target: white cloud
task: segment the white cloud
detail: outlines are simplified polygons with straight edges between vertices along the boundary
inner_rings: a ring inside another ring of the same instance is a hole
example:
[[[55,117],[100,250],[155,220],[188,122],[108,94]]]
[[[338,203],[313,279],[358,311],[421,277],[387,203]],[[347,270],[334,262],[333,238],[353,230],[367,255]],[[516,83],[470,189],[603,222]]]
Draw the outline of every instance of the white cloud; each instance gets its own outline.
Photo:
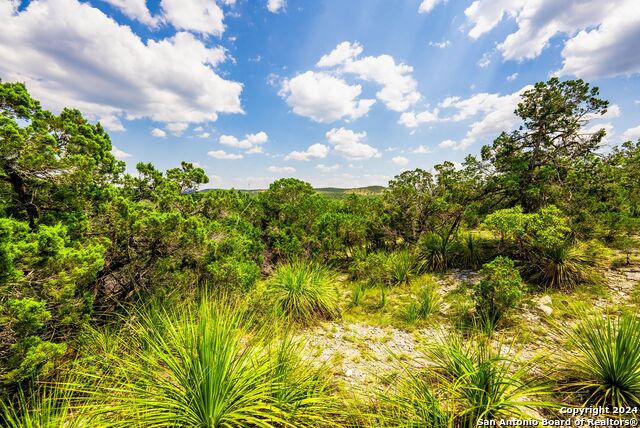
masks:
[[[285,174],[291,174],[296,172],[296,169],[292,167],[284,166],[269,166],[268,169],[269,172]]]
[[[304,151],[293,151],[285,156],[284,160],[288,160],[307,161],[313,158],[324,158],[328,155],[329,149],[326,145],[320,144],[313,144]]]
[[[132,156],[131,154],[124,151],[120,149],[116,146],[112,144],[112,149],[111,151],[114,157],[119,160],[123,160]]]
[[[352,43],[346,41],[337,45],[332,52],[322,57],[317,63],[317,67],[326,67],[339,66],[339,72],[353,74],[364,81],[375,82],[383,87],[376,94],[377,98],[384,102],[387,108],[396,111],[404,111],[421,99],[421,95],[417,90],[417,81],[412,77],[413,67],[403,63],[396,64],[395,60],[391,55],[368,56],[358,59],[363,50],[362,46],[358,42]]]
[[[131,19],[136,20],[149,26],[154,28],[157,27],[160,22],[160,17],[152,17],[146,5],[146,0],[102,0],[105,2],[110,4],[121,11],[126,16]]]
[[[294,113],[310,118],[317,122],[328,123],[344,118],[356,119],[368,113],[375,100],[369,99],[358,99],[362,91],[361,85],[349,85],[342,79],[334,77],[324,73],[319,73],[308,71],[283,82],[282,88],[279,94],[286,99],[287,104],[292,107]]]
[[[165,19],[174,26],[177,30],[186,30],[204,34],[211,34],[217,36],[221,36],[225,29],[223,21],[224,15],[222,9],[216,4],[215,0],[161,0],[161,6]]]
[[[496,27],[505,16],[514,20],[518,28],[497,45],[504,59],[520,61],[537,57],[549,45],[552,38],[560,34],[567,37],[562,51],[563,65],[558,74],[565,75],[575,75],[583,78],[592,79],[605,76],[628,75],[640,72],[640,58],[637,54],[637,42],[640,37],[640,9],[636,0],[621,0],[614,2],[598,0],[539,0],[535,1],[519,0],[476,0],[465,11],[468,21],[473,25],[468,34],[474,39]]]
[[[409,128],[417,128],[420,124],[425,123],[436,122],[440,120],[439,115],[439,109],[437,108],[432,111],[425,111],[417,113],[413,111],[403,113],[400,117],[398,123],[403,125]]]
[[[167,124],[165,128],[173,134],[177,136],[181,135],[188,127],[188,124],[183,122],[172,122]]]
[[[410,160],[405,157],[401,156],[396,156],[391,159],[392,163],[393,163],[400,166],[404,166],[408,164]]]
[[[456,146],[457,144],[457,142],[455,140],[447,139],[439,143],[439,147],[444,148],[451,148]]]
[[[267,9],[272,13],[277,13],[282,10],[286,7],[286,0],[268,0],[267,5]]]
[[[343,128],[334,128],[326,133],[327,140],[334,147],[334,151],[339,155],[350,160],[363,160],[381,156],[380,155],[379,150],[365,143],[360,142],[366,138],[367,133],[363,131],[357,133],[351,130]]]
[[[448,40],[444,40],[446,41],[438,42],[434,42],[432,41],[428,43],[429,46],[439,48],[439,49],[443,49],[447,48],[451,46],[451,42]]]
[[[491,57],[492,53],[490,52],[485,52],[480,59],[477,64],[480,68],[487,68],[491,63]]]
[[[205,139],[210,137],[210,133],[206,132],[202,132],[204,133],[201,133],[197,135],[199,138],[203,138]]]
[[[340,169],[340,165],[338,164],[331,165],[318,164],[315,168],[323,173],[331,173],[336,171]]]
[[[518,78],[518,73],[516,72],[508,76],[507,77],[507,81],[513,81]]]
[[[640,125],[637,126],[632,128],[630,128],[623,132],[622,137],[623,141],[634,141],[634,142],[639,139],[640,139]]]
[[[10,3],[0,2],[0,21],[3,27],[0,33],[0,75],[4,80],[25,82],[33,96],[41,100],[46,108],[57,111],[65,107],[77,107],[90,118],[109,123],[111,127],[122,127],[121,119],[133,120],[146,117],[158,122],[180,122],[191,123],[215,121],[218,113],[241,113],[240,96],[242,84],[221,78],[213,69],[225,60],[225,50],[219,47],[209,47],[190,33],[179,32],[173,36],[158,40],[150,39],[144,41],[127,26],[118,24],[98,9],[76,0],[40,0],[15,13]]]
[[[420,13],[427,13],[434,9],[438,4],[447,2],[447,0],[423,0],[420,5],[418,11]]]
[[[219,144],[225,145],[236,148],[245,149],[247,154],[254,154],[263,153],[262,145],[268,141],[268,134],[263,131],[252,134],[246,134],[244,139],[240,140],[234,136],[230,135],[221,135],[219,138]]]
[[[226,153],[225,151],[221,150],[217,150],[215,151],[211,151],[207,152],[207,155],[214,158],[218,159],[229,160],[233,160],[242,159],[244,155],[238,154]]]
[[[162,138],[166,137],[167,133],[163,130],[158,128],[154,128],[151,132],[151,135],[155,137]]]
[[[413,149],[412,152],[412,153],[421,154],[426,154],[431,153],[431,149],[428,147],[424,145],[419,145],[419,146]]]

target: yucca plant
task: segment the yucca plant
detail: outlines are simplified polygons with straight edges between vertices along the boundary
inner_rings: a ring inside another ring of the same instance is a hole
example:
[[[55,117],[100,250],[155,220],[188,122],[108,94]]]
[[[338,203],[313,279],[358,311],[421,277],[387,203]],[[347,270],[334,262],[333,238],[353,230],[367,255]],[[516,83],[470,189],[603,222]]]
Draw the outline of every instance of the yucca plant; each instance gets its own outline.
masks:
[[[583,405],[627,407],[640,406],[640,318],[630,314],[624,314],[617,319],[596,317],[585,318],[569,333],[571,348],[564,358],[565,371],[568,375],[567,389],[580,394]]]
[[[457,239],[457,246],[462,267],[470,269],[476,269],[481,265],[482,253],[478,240],[469,232],[463,239]]]
[[[421,238],[418,243],[418,257],[420,261],[421,271],[445,271],[449,266],[452,249],[452,243],[450,235],[445,234],[441,235],[433,233],[430,233]]]
[[[47,428],[60,427],[71,428],[93,426],[107,427],[111,425],[106,421],[98,419],[97,415],[92,413],[86,405],[81,405],[74,396],[72,391],[67,389],[60,385],[53,384],[47,385],[37,385],[28,395],[22,389],[9,401],[0,400],[0,424],[7,428]]]
[[[425,286],[421,288],[418,294],[418,316],[422,319],[426,319],[430,315],[437,312],[440,308],[442,301],[440,296],[433,286]]]
[[[449,427],[449,416],[442,407],[440,403],[431,390],[429,381],[424,375],[406,366],[397,389],[392,393],[384,392],[378,394],[378,400],[377,417],[380,422],[380,426],[389,427],[417,428],[421,427],[444,428]]]
[[[335,285],[335,277],[329,270],[316,264],[305,262],[296,262],[282,265],[277,268],[272,278],[268,281],[267,288],[268,297],[277,310],[289,318],[304,324],[309,324],[319,319],[332,319],[338,317],[340,313],[338,291]]]
[[[405,285],[409,283],[413,270],[413,266],[414,262],[411,253],[407,250],[403,250],[390,254],[388,262],[391,275],[392,285]]]
[[[532,279],[541,285],[545,288],[565,289],[569,289],[574,287],[581,283],[590,282],[594,275],[594,272],[570,241],[567,241],[549,248],[540,249],[536,249],[531,252],[529,259],[529,270],[533,272]]]
[[[462,341],[459,337],[449,337],[431,347],[426,355],[435,363],[435,370],[451,399],[451,410],[455,416],[455,425],[465,427],[476,426],[479,419],[490,419],[504,417],[528,417],[531,410],[541,407],[551,406],[550,402],[540,399],[545,395],[551,393],[547,385],[530,377],[533,362],[522,363],[507,355],[510,351],[510,347],[498,346],[494,348],[489,342]]]

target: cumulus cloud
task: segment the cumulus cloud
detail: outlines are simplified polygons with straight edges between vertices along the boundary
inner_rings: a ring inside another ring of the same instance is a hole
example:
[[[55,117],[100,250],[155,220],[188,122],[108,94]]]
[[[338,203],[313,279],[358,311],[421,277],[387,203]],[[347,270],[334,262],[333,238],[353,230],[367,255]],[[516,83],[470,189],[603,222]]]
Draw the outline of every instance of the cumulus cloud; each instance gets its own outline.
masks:
[[[214,0],[161,0],[160,4],[165,19],[174,26],[177,30],[186,30],[204,34],[211,34],[217,36],[222,35],[225,29],[223,21],[224,15],[222,10]]]
[[[158,122],[180,122],[191,123],[215,121],[218,113],[241,113],[240,95],[243,87],[240,83],[224,79],[215,72],[215,67],[226,59],[225,50],[219,47],[209,47],[190,33],[179,32],[172,36],[158,40],[149,39],[144,41],[127,26],[118,24],[98,9],[76,0],[42,0],[29,3],[25,9],[17,11],[12,2],[0,2],[0,22],[4,23],[0,36],[0,75],[4,80],[25,82],[33,95],[42,101],[45,107],[56,111],[68,106],[79,108],[92,119],[98,119],[111,129],[122,128],[122,119],[132,120],[146,117]]]
[[[211,151],[207,152],[207,155],[213,158],[224,160],[235,160],[242,159],[243,155],[239,154],[236,154],[228,153],[222,150],[217,150],[215,151]]]
[[[146,0],[101,0],[109,4],[121,11],[124,15],[133,20],[135,20],[154,28],[157,27],[161,20],[160,17],[151,15],[146,5]]]
[[[340,169],[340,165],[338,164],[331,165],[317,164],[315,168],[321,172],[324,173],[331,173],[335,172]]]
[[[391,159],[392,163],[393,163],[400,166],[404,166],[408,164],[410,160],[405,157],[401,156],[396,156]]]
[[[518,78],[518,73],[516,72],[508,76],[507,77],[507,81],[513,81]]]
[[[420,3],[419,7],[418,12],[422,14],[424,13],[428,13],[435,8],[438,4],[442,3],[446,3],[447,0],[424,0]]]
[[[432,111],[428,111],[416,112],[412,111],[403,113],[400,117],[398,123],[403,125],[409,128],[416,128],[420,126],[420,124],[425,123],[436,122],[440,120],[439,115],[439,109],[437,108]]]
[[[342,79],[323,73],[317,73],[310,70],[293,78],[284,80],[280,94],[297,115],[308,117],[317,122],[324,123],[332,122],[343,118],[356,119],[368,113],[371,106],[376,102],[372,99],[358,99],[362,91],[361,85],[350,85]]]
[[[158,128],[154,128],[151,132],[151,135],[155,137],[162,138],[166,137],[167,133],[163,130]]]
[[[282,166],[269,166],[268,169],[269,172],[285,174],[291,174],[296,172],[296,170],[294,167]]]
[[[465,10],[465,14],[472,27],[468,34],[473,38],[477,38],[496,27],[504,17],[513,18],[518,28],[498,44],[498,49],[505,59],[520,61],[537,57],[548,46],[551,39],[559,34],[566,35],[566,40],[562,51],[563,65],[558,74],[563,75],[574,75],[589,79],[601,77],[636,73],[640,72],[640,58],[637,54],[637,41],[640,36],[640,10],[636,0],[622,0],[615,2],[609,2],[598,0],[570,0],[562,2],[555,0],[528,1],[524,0],[476,0]]]
[[[231,135],[221,135],[218,140],[220,144],[236,148],[245,149],[247,154],[252,154],[263,153],[262,145],[268,141],[268,134],[263,131],[252,134],[246,134],[244,139],[241,140]]]
[[[458,97],[447,97],[440,102],[434,113],[429,111],[420,113],[411,112],[402,116],[400,122],[409,128],[416,127],[425,122],[437,121],[444,122],[458,122],[479,117],[476,121],[471,123],[464,138],[459,141],[448,139],[438,145],[443,148],[465,149],[479,140],[494,137],[502,131],[511,129],[518,123],[519,119],[513,112],[520,101],[523,92],[532,88],[530,84],[511,94],[503,95],[495,93],[478,93],[466,99]],[[612,115],[618,110],[614,106]],[[419,120],[422,114],[425,120]]]
[[[119,160],[123,160],[132,156],[131,154],[124,151],[120,149],[116,146],[112,144],[112,149],[111,151],[114,157]]]
[[[640,139],[640,125],[637,126],[632,128],[630,128],[623,132],[622,137],[623,141],[634,141],[634,142],[639,139]]]
[[[183,122],[171,122],[166,125],[166,129],[172,133],[173,134],[177,136],[181,135],[188,127],[188,124]]]
[[[284,160],[288,160],[307,161],[313,158],[324,158],[328,155],[329,149],[326,145],[320,144],[313,144],[304,151],[293,151],[285,156]]]
[[[424,145],[419,145],[419,146],[413,149],[412,152],[413,153],[420,154],[424,154],[431,153],[431,149],[428,147]]]
[[[343,128],[334,128],[326,133],[327,140],[334,147],[334,152],[343,157],[350,160],[363,160],[381,156],[378,149],[362,142],[360,142],[366,138],[367,134],[366,132],[355,132],[351,130]]]
[[[338,72],[352,74],[365,81],[373,82],[383,87],[375,95],[390,109],[396,111],[404,111],[421,99],[421,95],[417,90],[417,83],[411,74],[414,68],[404,63],[397,64],[392,56],[386,54],[374,56],[359,57],[363,50],[362,46],[357,42],[353,43],[345,41],[337,45],[334,50],[320,59],[317,64],[318,67],[338,67]]]
[[[286,0],[268,0],[267,5],[267,9],[272,13],[277,13],[284,9],[286,6]]]

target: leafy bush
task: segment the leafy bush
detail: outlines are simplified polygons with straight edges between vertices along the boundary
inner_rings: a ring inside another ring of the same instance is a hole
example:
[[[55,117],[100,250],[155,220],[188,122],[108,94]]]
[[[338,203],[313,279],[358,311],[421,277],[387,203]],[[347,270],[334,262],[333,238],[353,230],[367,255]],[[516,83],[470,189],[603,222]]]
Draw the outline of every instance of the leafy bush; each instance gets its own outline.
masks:
[[[583,319],[569,334],[571,347],[564,359],[565,372],[569,374],[567,389],[580,394],[583,405],[602,406],[608,405],[621,407],[640,406],[640,336],[640,320],[636,315],[624,314],[616,319],[596,317]]]
[[[277,268],[273,276],[267,283],[267,293],[270,300],[280,312],[290,319],[306,324],[311,323],[318,319],[332,319],[337,317],[340,313],[338,292],[335,286],[335,277],[326,268],[307,262],[295,262],[281,265]]]
[[[525,286],[518,271],[515,267],[513,260],[506,257],[499,256],[491,262],[484,265],[481,271],[483,277],[478,283],[474,285],[474,299],[476,306],[476,312],[484,322],[495,325],[505,313],[516,307],[525,291]]]

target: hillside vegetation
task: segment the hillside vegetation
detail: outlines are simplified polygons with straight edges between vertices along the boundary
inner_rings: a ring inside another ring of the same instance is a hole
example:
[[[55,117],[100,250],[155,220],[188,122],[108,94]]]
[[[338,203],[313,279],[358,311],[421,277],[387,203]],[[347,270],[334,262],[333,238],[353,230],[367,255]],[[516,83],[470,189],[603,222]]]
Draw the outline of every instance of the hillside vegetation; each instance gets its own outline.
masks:
[[[461,166],[447,161],[432,168],[403,171],[383,188],[319,189],[294,178],[279,179],[263,191],[207,190],[207,174],[188,162],[163,172],[148,163],[139,163],[133,176],[112,156],[110,138],[100,124],[91,124],[78,110],[66,109],[57,115],[43,109],[21,83],[0,83],[0,427],[323,427],[327,426],[428,427],[472,427],[482,420],[516,417],[529,419],[568,418],[559,411],[562,406],[623,406],[632,410],[615,418],[637,417],[640,387],[640,141],[604,148],[605,129],[593,131],[590,122],[607,112],[608,103],[586,81],[550,79],[525,92],[515,112],[522,120],[521,128],[500,134],[476,156],[468,155]]]

